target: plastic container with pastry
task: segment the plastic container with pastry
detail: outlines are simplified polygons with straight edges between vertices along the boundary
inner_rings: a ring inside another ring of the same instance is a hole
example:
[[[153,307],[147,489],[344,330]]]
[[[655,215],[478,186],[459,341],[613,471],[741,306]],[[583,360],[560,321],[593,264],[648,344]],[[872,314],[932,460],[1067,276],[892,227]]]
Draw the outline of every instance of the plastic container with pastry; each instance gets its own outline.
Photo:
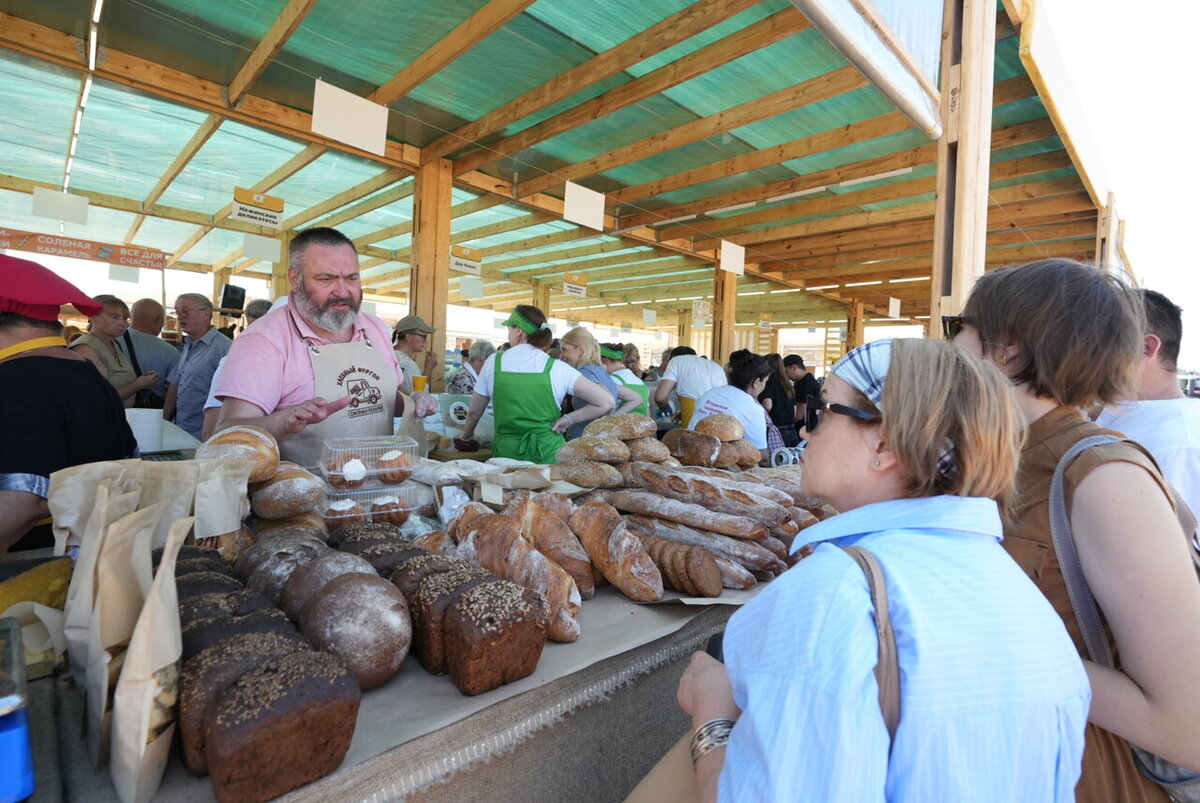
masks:
[[[331,487],[340,490],[354,490],[372,481],[394,486],[407,480],[418,459],[418,444],[412,438],[405,436],[381,436],[373,437],[338,438],[325,440],[319,469]]]
[[[360,487],[352,490],[331,489],[328,494],[326,506],[322,512],[327,526],[331,531],[353,522],[370,522],[398,527],[404,524],[419,505],[416,488],[412,485],[389,485],[381,483],[377,477]]]

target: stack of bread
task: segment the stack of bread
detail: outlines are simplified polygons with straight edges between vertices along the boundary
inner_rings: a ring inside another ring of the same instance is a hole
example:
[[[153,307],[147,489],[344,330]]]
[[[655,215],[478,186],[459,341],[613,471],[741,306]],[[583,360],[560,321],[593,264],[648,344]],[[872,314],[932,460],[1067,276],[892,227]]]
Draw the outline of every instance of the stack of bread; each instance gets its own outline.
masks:
[[[733,416],[725,414],[714,414],[696,421],[694,429],[680,428],[668,431],[664,436],[663,443],[682,465],[731,469],[736,467],[751,468],[758,465],[761,459],[759,449],[744,439],[744,428],[740,420]]]

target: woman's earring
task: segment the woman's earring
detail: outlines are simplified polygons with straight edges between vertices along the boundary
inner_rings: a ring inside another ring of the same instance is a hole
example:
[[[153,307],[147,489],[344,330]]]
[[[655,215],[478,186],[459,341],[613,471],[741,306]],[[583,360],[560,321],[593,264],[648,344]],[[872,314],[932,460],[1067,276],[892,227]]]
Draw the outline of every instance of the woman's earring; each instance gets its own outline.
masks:
[[[875,460],[873,465],[877,468],[880,467],[881,464],[879,460]]]
[[[1002,365],[1007,365],[1008,361],[1008,356],[1006,355],[1001,355],[999,362]]]

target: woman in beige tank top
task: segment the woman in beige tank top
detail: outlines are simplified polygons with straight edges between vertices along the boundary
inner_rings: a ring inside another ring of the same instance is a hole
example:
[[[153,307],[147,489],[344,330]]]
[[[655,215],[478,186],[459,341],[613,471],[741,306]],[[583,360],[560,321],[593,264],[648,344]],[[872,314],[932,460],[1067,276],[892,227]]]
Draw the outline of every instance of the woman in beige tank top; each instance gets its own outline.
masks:
[[[1076,799],[1085,803],[1167,801],[1166,793],[1137,770],[1128,745],[1133,743],[1181,765],[1200,770],[1200,683],[1196,683],[1196,667],[1200,665],[1200,587],[1165,482],[1143,452],[1126,443],[1091,448],[1074,461],[1066,475],[1066,502],[1083,572],[1100,608],[1118,669],[1089,662],[1049,532],[1048,506],[1050,481],[1061,455],[1082,438],[1107,432],[1085,418],[1081,410],[1134,395],[1145,322],[1140,302],[1116,276],[1070,260],[1050,259],[989,272],[976,283],[962,315],[943,319],[953,342],[986,360],[994,361],[1013,383],[1026,428],[1018,480],[1019,503],[1005,529],[1003,545],[1055,607],[1084,659],[1093,691],[1085,755]]]
[[[129,360],[117,345],[116,341],[121,338],[128,327],[130,314],[127,305],[120,299],[111,295],[100,295],[93,298],[105,306],[98,315],[89,319],[89,331],[75,339],[69,347],[92,362],[116,389],[126,409],[133,406],[137,392],[153,386],[160,378],[159,371],[149,371],[138,377]]]

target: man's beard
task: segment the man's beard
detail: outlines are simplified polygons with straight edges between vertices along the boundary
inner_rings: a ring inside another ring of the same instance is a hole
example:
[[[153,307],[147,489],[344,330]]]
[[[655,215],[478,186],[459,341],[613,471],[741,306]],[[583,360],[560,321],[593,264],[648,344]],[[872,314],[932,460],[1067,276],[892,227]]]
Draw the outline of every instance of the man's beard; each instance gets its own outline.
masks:
[[[362,300],[351,297],[331,297],[319,306],[312,300],[305,286],[303,278],[300,278],[295,290],[295,300],[302,317],[315,327],[330,332],[342,332],[355,322]],[[348,304],[350,308],[345,310],[330,310],[331,305],[340,303]]]

